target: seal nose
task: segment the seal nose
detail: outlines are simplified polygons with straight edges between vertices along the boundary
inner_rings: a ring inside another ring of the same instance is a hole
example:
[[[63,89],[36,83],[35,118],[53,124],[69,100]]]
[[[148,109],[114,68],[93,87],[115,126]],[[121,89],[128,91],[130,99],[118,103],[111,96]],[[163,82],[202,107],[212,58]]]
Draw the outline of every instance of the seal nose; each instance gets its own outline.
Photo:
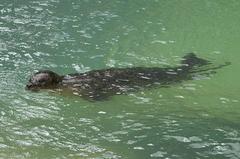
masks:
[[[30,83],[28,83],[25,88],[25,89],[29,90],[33,85]]]

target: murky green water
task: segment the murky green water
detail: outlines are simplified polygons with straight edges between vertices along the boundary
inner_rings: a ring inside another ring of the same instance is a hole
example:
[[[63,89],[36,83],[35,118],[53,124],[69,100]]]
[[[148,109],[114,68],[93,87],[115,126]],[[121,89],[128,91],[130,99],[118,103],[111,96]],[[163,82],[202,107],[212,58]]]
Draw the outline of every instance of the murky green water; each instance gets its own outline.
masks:
[[[105,0],[98,1],[88,0],[69,1],[49,0],[36,1],[11,0],[1,0],[0,5],[0,158],[23,159],[77,158],[114,159],[120,158],[139,159],[155,158],[176,159],[200,159],[204,158],[219,159],[240,159],[240,85],[239,64],[240,20],[240,1],[236,0]],[[73,96],[62,96],[46,92],[36,93],[25,91],[24,88],[29,76],[35,71],[41,69],[49,69],[62,74],[112,67],[123,67],[138,66],[153,67],[157,66],[164,67],[178,64],[181,57],[190,52],[195,52],[198,56],[211,60],[217,65],[229,61],[233,63],[229,66],[221,69],[211,77],[181,83],[168,88],[158,88],[134,93],[127,95],[115,96],[109,101],[92,103]]]

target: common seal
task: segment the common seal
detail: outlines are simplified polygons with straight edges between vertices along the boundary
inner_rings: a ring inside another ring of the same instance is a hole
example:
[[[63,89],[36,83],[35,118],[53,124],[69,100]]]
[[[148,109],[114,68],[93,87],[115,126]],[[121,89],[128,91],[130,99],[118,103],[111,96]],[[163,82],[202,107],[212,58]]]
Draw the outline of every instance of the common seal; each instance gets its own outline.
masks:
[[[118,94],[125,94],[126,92],[138,90],[142,88],[151,87],[155,85],[159,85],[161,87],[165,87],[171,84],[177,83],[181,82],[185,80],[189,80],[193,79],[195,73],[206,72],[220,68],[224,66],[229,65],[227,63],[216,67],[208,68],[203,68],[200,66],[208,65],[212,63],[207,60],[197,57],[194,53],[190,53],[184,56],[180,66],[176,67],[169,67],[165,68],[153,67],[149,68],[143,67],[121,68],[111,68],[98,70],[94,70],[83,73],[79,73],[64,75],[59,75],[52,71],[46,70],[40,71],[34,74],[30,79],[26,87],[27,91],[28,90],[36,91],[40,89],[48,89],[69,90],[75,94],[81,96],[85,99],[92,101],[100,100],[104,100],[111,96]]]

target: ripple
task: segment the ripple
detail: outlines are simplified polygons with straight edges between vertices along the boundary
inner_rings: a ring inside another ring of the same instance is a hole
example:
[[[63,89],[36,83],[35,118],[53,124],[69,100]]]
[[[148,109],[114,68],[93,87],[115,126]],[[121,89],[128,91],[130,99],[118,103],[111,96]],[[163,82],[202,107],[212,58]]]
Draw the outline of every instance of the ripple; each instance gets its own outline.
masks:
[[[144,148],[142,147],[135,147],[132,149],[137,150],[144,150]]]
[[[160,158],[164,157],[167,153],[167,152],[158,151],[154,153],[149,156],[155,158]]]

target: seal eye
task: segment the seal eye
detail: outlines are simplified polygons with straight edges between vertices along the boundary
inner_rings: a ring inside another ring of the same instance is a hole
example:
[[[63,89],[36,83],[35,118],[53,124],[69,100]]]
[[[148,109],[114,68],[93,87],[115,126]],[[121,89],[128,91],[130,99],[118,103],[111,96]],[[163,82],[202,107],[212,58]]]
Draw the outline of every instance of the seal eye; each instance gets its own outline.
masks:
[[[38,80],[38,84],[41,86],[46,86],[47,84],[47,80],[43,79],[39,79],[41,80]]]
[[[45,81],[45,79],[41,79],[37,81],[40,83],[44,83]]]

